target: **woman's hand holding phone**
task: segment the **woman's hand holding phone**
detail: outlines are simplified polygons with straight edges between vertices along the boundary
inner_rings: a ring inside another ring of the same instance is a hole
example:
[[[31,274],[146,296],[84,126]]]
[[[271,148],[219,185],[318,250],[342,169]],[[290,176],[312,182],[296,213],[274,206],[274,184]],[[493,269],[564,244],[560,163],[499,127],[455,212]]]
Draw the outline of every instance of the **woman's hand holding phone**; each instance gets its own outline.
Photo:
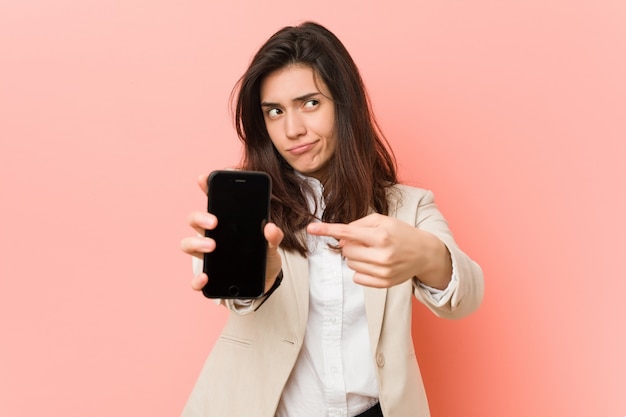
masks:
[[[196,211],[191,213],[188,220],[191,227],[197,232],[197,236],[187,237],[181,240],[181,249],[186,253],[202,261],[205,253],[210,253],[214,251],[216,247],[215,241],[209,237],[205,237],[205,231],[214,229],[218,223],[217,217],[211,213]],[[282,261],[279,253],[278,248],[284,236],[282,230],[272,223],[267,223],[264,227],[263,232],[268,244],[267,248],[265,292],[269,290],[273,284],[282,267]],[[209,278],[206,273],[201,272],[193,277],[191,283],[191,287],[197,291],[201,291],[207,284]],[[199,185],[204,195],[207,195],[207,181],[208,175],[201,175],[198,180]]]

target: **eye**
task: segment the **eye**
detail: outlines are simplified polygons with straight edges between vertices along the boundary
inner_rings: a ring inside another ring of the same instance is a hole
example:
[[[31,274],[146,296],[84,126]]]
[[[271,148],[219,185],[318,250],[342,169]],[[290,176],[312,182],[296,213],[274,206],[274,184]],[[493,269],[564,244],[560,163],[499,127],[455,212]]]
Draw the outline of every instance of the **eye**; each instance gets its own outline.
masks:
[[[312,99],[307,101],[304,104],[304,108],[308,109],[312,109],[318,106],[320,102],[318,101],[320,100]]]
[[[271,108],[266,112],[268,117],[271,119],[278,117],[282,112],[280,109],[276,108]]]

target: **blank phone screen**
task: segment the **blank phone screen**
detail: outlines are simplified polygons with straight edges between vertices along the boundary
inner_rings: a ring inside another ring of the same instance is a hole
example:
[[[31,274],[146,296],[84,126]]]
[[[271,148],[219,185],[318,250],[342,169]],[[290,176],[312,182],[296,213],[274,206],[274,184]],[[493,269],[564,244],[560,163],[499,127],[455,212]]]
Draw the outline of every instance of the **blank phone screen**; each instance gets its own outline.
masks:
[[[217,245],[213,252],[205,255],[204,272],[208,274],[209,280],[203,291],[206,296],[212,298],[257,298],[263,294],[265,283],[265,271],[267,244],[263,234],[263,229],[268,220],[269,212],[270,180],[268,174],[246,171],[217,171],[210,176],[208,211],[217,217],[218,223],[215,229],[207,231],[206,235],[214,239]]]

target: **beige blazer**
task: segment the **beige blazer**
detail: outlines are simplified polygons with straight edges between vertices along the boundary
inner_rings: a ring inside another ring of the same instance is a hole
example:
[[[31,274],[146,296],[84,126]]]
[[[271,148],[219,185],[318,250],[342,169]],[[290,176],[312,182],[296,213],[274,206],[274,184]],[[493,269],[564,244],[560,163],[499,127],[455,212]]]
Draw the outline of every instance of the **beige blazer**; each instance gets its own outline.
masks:
[[[308,313],[309,299],[308,264],[307,259],[295,253],[281,251],[284,276],[282,284],[258,311],[243,315],[231,313],[221,335],[212,350],[182,413],[182,417],[274,417],[283,389],[293,368],[303,343]],[[458,285],[449,302],[437,308],[427,291],[413,284],[413,279],[389,289],[379,289],[364,287],[366,308],[373,358],[377,366],[381,408],[385,417],[428,417],[429,413],[424,387],[416,360],[411,332],[412,306],[413,296],[440,317],[456,319],[471,313],[479,306],[483,295],[483,278],[481,268],[458,248],[444,218],[435,205],[432,193],[426,190],[398,185],[390,191],[391,215],[436,235],[448,246],[458,280]]]

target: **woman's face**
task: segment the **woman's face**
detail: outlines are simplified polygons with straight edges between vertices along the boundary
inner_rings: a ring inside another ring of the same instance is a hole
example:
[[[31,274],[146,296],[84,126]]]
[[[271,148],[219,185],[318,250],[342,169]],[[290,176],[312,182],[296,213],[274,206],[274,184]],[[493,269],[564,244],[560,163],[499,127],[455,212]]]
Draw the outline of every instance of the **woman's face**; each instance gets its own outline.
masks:
[[[335,151],[337,141],[335,135],[334,122],[335,118],[334,105],[328,89],[323,81],[315,77],[314,71],[310,67],[301,65],[291,65],[272,72],[262,82],[260,88],[261,105],[267,130],[275,147],[292,168],[306,175],[321,179],[327,171],[329,161]]]

